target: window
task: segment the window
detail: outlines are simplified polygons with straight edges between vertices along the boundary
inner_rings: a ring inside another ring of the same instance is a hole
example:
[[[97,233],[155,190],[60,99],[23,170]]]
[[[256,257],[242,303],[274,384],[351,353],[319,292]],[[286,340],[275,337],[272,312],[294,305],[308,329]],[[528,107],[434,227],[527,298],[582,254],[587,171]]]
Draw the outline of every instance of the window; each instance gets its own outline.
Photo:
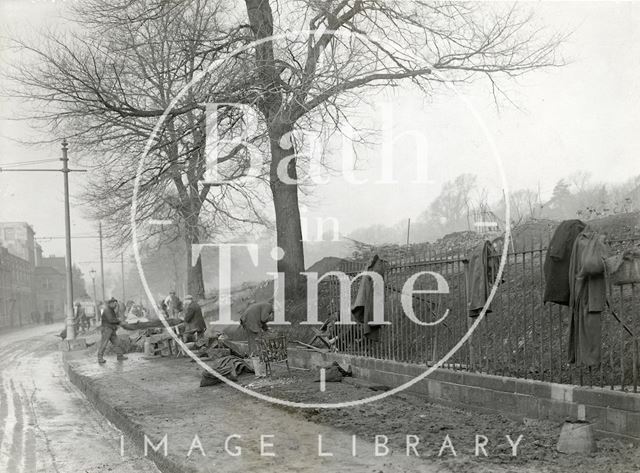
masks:
[[[4,236],[5,240],[10,241],[15,240],[15,229],[11,228],[6,228],[4,231]]]
[[[48,278],[44,278],[42,282],[42,287],[46,289],[50,289],[52,288],[52,284],[50,279]]]

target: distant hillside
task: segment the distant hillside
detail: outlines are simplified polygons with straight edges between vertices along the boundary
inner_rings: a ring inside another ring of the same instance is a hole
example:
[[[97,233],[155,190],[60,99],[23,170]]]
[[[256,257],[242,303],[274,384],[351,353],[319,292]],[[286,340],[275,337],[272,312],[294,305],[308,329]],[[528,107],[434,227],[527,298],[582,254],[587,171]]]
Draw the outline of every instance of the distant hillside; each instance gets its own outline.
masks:
[[[420,243],[408,245],[391,244],[373,245],[362,242],[354,242],[356,249],[352,259],[356,261],[365,262],[375,254],[389,261],[399,260],[405,258],[427,258],[445,255],[465,254],[486,239],[492,240],[501,238],[501,234],[493,233],[484,235],[471,231],[462,231],[449,234],[433,242]],[[546,247],[560,221],[545,219],[531,219],[511,229],[511,239],[510,244],[515,251],[520,251],[536,248]],[[594,229],[606,235],[608,239],[621,239],[640,238],[640,212],[633,212],[603,217],[585,222]]]

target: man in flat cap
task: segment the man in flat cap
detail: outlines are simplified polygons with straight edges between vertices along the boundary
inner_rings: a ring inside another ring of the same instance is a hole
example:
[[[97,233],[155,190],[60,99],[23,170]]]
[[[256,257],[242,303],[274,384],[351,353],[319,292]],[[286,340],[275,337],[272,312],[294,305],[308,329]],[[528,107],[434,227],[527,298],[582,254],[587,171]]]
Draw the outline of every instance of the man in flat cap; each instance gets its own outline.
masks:
[[[120,322],[116,314],[116,310],[118,306],[118,301],[112,297],[107,303],[102,314],[101,336],[101,340],[97,355],[98,357],[98,363],[105,363],[104,353],[109,342],[111,342],[117,355],[117,360],[120,361],[128,359],[123,355],[123,351],[116,333]]]

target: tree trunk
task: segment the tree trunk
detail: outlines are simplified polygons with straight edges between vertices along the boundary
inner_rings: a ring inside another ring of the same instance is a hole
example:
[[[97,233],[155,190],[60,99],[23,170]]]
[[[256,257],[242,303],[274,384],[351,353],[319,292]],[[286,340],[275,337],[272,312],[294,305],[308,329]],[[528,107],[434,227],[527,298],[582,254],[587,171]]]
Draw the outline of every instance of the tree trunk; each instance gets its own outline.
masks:
[[[300,273],[304,271],[304,259],[297,184],[288,184],[280,181],[277,175],[278,164],[293,152],[280,147],[280,138],[292,130],[289,114],[283,107],[280,73],[275,62],[274,46],[272,41],[265,41],[255,46],[255,60],[260,82],[265,92],[262,97],[260,108],[266,118],[270,141],[271,158],[270,171],[270,185],[275,207],[277,243],[284,251],[284,258],[277,262],[278,271],[285,274],[285,298],[295,298],[303,294],[303,279]],[[273,15],[269,0],[245,0],[249,22],[256,40],[263,40],[273,35]],[[295,158],[288,165],[289,176],[293,179],[297,178]]]
[[[198,299],[203,299],[205,295],[201,255],[198,255],[195,265],[193,261],[192,244],[198,244],[199,240],[198,236],[188,232],[185,232],[186,256],[187,272],[187,293]]]
[[[304,289],[302,273],[305,269],[300,215],[298,203],[298,188],[296,184],[288,184],[280,180],[277,173],[278,164],[284,159],[291,155],[292,151],[283,149],[280,145],[280,138],[289,130],[279,130],[271,133],[271,150],[270,183],[274,204],[276,221],[277,245],[284,250],[284,256],[277,264],[278,271],[285,274],[285,297],[289,299],[301,296]],[[294,157],[288,164],[287,169],[288,174],[291,179],[297,179],[296,161]]]

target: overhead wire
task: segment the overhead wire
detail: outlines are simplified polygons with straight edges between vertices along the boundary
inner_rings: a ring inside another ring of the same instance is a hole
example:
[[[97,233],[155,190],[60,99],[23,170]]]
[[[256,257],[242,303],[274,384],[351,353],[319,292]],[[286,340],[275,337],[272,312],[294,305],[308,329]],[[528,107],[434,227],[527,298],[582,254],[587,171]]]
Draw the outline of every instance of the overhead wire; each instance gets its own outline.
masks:
[[[50,159],[42,160],[22,161],[20,162],[2,163],[0,161],[0,168],[7,168],[25,165],[33,165],[43,163],[47,163],[57,161],[60,159],[54,158]]]

